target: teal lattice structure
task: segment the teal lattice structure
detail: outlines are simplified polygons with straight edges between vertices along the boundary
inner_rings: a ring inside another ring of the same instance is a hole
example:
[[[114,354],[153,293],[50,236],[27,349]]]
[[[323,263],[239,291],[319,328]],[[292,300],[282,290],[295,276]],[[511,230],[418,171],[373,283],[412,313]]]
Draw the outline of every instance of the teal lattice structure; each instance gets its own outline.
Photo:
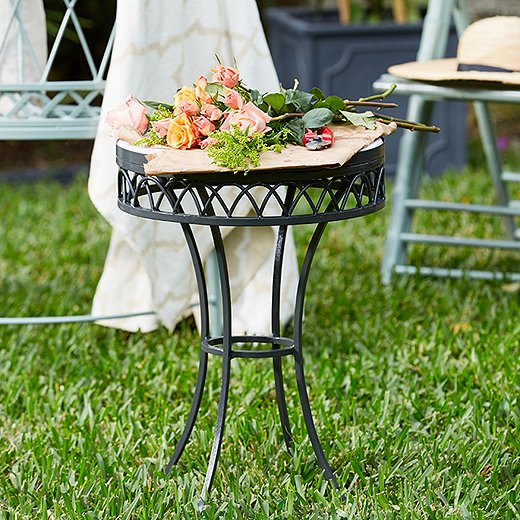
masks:
[[[101,62],[97,66],[75,9],[79,0],[64,0],[64,14],[45,64],[41,64],[27,30],[21,12],[21,0],[11,0],[11,10],[4,34],[0,34],[0,60],[8,51],[8,42],[15,34],[18,68],[18,80],[12,83],[0,83],[0,97],[11,105],[4,113],[0,113],[0,140],[59,139],[92,139],[95,135],[100,112],[99,101],[105,89],[105,78],[114,39],[114,28],[107,42]],[[73,31],[77,40],[79,49],[88,66],[91,76],[88,80],[54,81],[50,78],[61,46],[68,31]],[[31,70],[38,71],[39,79],[32,81],[25,77],[26,60],[30,60]]]

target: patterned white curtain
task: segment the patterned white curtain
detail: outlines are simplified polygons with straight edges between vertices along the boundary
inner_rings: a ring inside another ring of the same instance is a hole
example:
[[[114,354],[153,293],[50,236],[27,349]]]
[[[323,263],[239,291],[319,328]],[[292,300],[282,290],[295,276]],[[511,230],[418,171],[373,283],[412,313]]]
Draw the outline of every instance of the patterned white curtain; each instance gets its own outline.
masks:
[[[0,83],[11,84],[39,80],[47,59],[47,37],[45,12],[42,0],[0,0]],[[0,115],[5,114],[13,105],[13,100],[4,95],[0,97]]]
[[[235,57],[245,83],[262,91],[277,89],[278,83],[254,0],[119,0],[117,9],[116,37],[103,104],[101,121],[96,138],[91,164],[89,191],[92,201],[114,228],[104,270],[93,303],[93,314],[127,313],[154,310],[157,315],[106,322],[106,325],[132,330],[153,330],[159,321],[171,329],[186,314],[191,312],[189,305],[196,299],[196,284],[190,258],[180,226],[175,224],[150,221],[124,214],[116,206],[117,189],[116,184],[115,144],[108,127],[103,122],[106,112],[123,101],[129,93],[139,98],[172,101],[176,88],[193,83],[197,75],[208,72],[214,66],[217,53],[225,64],[232,64]],[[222,228],[227,232],[225,240],[233,294],[234,333],[269,331],[270,313],[270,285],[272,272],[275,229]],[[282,298],[283,319],[290,318],[298,271],[292,235],[287,242],[287,260],[284,266],[285,285]],[[210,234],[206,229],[194,227],[195,234],[204,259],[211,250]]]

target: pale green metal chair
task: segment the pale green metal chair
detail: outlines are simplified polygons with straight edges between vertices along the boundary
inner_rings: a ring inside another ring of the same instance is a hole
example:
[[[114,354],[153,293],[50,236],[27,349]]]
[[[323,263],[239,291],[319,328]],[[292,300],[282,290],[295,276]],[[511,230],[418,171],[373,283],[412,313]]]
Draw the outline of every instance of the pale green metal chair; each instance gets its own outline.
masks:
[[[502,249],[520,252],[520,232],[516,220],[520,215],[520,201],[510,200],[508,193],[508,183],[520,182],[520,174],[503,170],[500,153],[497,148],[495,132],[487,102],[510,103],[520,103],[520,90],[476,88],[463,88],[435,85],[424,82],[405,80],[385,73],[373,85],[377,91],[384,91],[393,83],[397,84],[399,94],[410,95],[407,119],[430,122],[434,103],[445,100],[457,100],[473,102],[483,147],[496,198],[496,205],[473,204],[420,199],[418,195],[423,173],[425,148],[427,136],[419,132],[408,132],[402,136],[391,203],[391,214],[382,266],[383,283],[389,283],[392,274],[411,274],[418,273],[426,275],[488,279],[508,279],[514,281],[520,280],[520,272],[501,272],[490,270],[467,270],[437,266],[424,266],[410,265],[407,261],[408,247],[413,244],[445,245],[461,247]],[[503,217],[504,237],[497,239],[436,235],[412,232],[413,212],[418,209],[429,210],[478,213]],[[419,61],[441,58],[445,56],[449,27],[453,18],[459,35],[469,23],[464,0],[430,0],[425,20],[420,46],[417,57]]]

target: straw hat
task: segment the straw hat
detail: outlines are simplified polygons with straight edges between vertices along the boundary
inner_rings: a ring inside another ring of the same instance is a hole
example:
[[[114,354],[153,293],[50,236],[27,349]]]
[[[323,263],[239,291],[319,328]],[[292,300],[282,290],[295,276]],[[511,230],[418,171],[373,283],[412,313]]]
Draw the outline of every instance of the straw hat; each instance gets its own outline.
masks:
[[[508,16],[499,16],[480,20],[472,24],[465,30],[460,39],[456,58],[441,59],[419,62],[409,62],[393,66],[388,69],[391,74],[408,79],[431,82],[459,81],[464,82],[480,82],[501,83],[508,86],[515,85],[520,89],[520,17]]]

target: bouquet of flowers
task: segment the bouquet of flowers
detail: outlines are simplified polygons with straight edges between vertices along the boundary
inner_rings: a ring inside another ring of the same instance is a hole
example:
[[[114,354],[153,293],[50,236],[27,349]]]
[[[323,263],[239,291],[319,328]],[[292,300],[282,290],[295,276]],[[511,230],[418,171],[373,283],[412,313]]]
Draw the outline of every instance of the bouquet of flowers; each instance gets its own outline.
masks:
[[[298,144],[314,151],[333,145],[334,137],[333,132],[327,125],[334,122],[374,129],[377,122],[392,123],[412,130],[439,131],[437,127],[397,119],[381,114],[380,109],[394,107],[398,105],[382,101],[393,91],[395,87],[382,94],[351,101],[333,95],[327,96],[317,87],[308,92],[298,89],[298,82],[290,89],[281,88],[278,92],[262,93],[245,85],[237,68],[223,65],[217,57],[217,66],[213,68],[211,81],[203,75],[198,76],[193,85],[180,87],[173,97],[173,104],[162,102],[139,100],[130,95],[123,104],[107,113],[107,123],[117,131],[131,128],[134,133],[133,144],[144,146],[163,146],[184,150],[198,147],[205,150],[214,164],[236,171],[242,170],[247,173],[250,167],[259,165],[261,152],[268,150],[280,152],[288,144]]]

